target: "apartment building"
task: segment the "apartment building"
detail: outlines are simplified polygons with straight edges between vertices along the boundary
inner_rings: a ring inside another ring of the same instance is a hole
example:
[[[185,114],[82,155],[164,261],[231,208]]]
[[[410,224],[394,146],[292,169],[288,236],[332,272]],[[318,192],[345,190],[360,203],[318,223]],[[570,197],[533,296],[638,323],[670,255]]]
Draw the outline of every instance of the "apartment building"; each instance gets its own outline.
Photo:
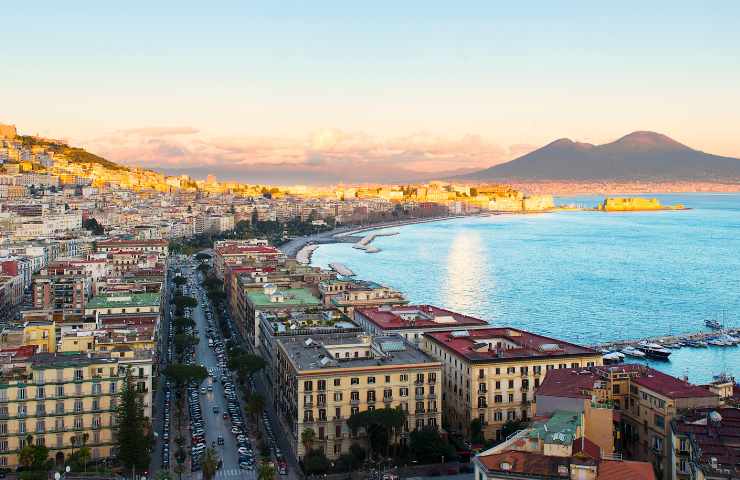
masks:
[[[378,335],[399,334],[409,341],[419,345],[424,334],[434,332],[441,332],[459,329],[467,330],[487,328],[491,325],[484,320],[454,312],[443,308],[429,305],[400,305],[396,306],[385,305],[376,307],[356,307],[353,317],[356,323],[369,332]]]
[[[674,419],[671,423],[671,435],[669,443],[671,448],[670,471],[668,477],[674,480],[721,480],[740,477],[740,409],[732,407],[722,407],[714,409],[698,409],[687,412]]]
[[[86,301],[92,294],[92,283],[91,279],[85,275],[71,275],[64,274],[60,275],[40,275],[34,276],[32,281],[33,303],[33,307],[37,309],[66,309],[82,311],[84,309]]]
[[[325,305],[335,307],[352,318],[356,308],[367,308],[387,305],[392,306],[405,305],[409,302],[401,293],[389,287],[370,281],[350,279],[329,279],[319,283],[319,293]]]
[[[301,458],[306,452],[301,439],[303,430],[310,429],[315,432],[314,448],[321,448],[329,458],[334,459],[347,452],[352,443],[365,441],[362,432],[355,438],[347,425],[348,418],[358,412],[383,408],[402,408],[408,415],[401,441],[405,442],[410,431],[428,426],[441,426],[441,387],[442,371],[441,364],[398,336],[372,336],[365,334],[350,333],[325,336],[316,341],[311,335],[277,339],[276,379],[277,407],[287,425],[293,450]]]
[[[168,241],[160,239],[144,240],[129,240],[113,239],[97,242],[96,247],[96,252],[133,251],[155,253],[162,257],[168,256]]]
[[[307,288],[291,288],[279,290],[276,286],[267,283],[263,288],[256,290],[243,290],[245,310],[242,323],[240,316],[237,320],[237,325],[250,348],[257,349],[259,345],[260,335],[260,328],[259,313],[264,312],[274,313],[278,315],[302,312],[318,311],[321,307],[321,301]]]
[[[602,354],[591,349],[555,339],[512,328],[488,328],[476,330],[460,330],[426,333],[422,339],[422,349],[444,365],[444,403],[446,423],[452,431],[469,435],[471,420],[477,419],[481,420],[485,437],[501,440],[501,429],[505,422],[530,419],[533,414],[534,393],[550,370],[601,365]]]
[[[223,279],[226,267],[238,265],[253,266],[275,266],[285,260],[285,255],[275,247],[263,245],[256,245],[249,241],[236,242],[235,240],[230,242],[220,242],[214,249],[213,265],[215,274],[218,278]]]
[[[108,355],[102,356],[75,354],[43,353],[32,354],[33,347],[22,347],[16,350],[0,352],[0,366],[2,370],[0,389],[0,468],[13,468],[19,465],[18,455],[30,435],[35,444],[49,447],[51,458],[61,464],[70,453],[84,443],[90,448],[93,459],[112,457],[114,453],[113,431],[116,425],[116,404],[125,379],[124,363]],[[151,405],[151,394],[145,391],[145,403]]]

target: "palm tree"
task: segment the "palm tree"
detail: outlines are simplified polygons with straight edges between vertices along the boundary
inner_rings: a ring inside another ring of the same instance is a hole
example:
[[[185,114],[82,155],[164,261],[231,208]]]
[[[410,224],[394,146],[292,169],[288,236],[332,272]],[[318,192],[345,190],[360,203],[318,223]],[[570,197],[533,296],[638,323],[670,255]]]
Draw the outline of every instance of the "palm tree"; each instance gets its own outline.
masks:
[[[84,466],[84,471],[86,474],[86,466],[88,461],[91,456],[90,448],[86,447],[86,443],[89,439],[89,433],[84,433],[82,437],[82,447],[79,451],[80,461],[82,461]]]
[[[202,474],[204,480],[212,480],[215,476],[218,467],[219,459],[217,454],[214,449],[209,447],[205,451],[202,462]]]
[[[271,463],[263,462],[258,466],[257,480],[274,480],[275,474],[275,468]]]
[[[301,441],[304,446],[306,454],[310,451],[314,440],[315,440],[315,431],[311,428],[305,428],[301,434]]]
[[[23,466],[30,470],[34,462],[34,453],[35,453],[32,442],[33,442],[33,437],[29,433],[26,437],[26,444],[21,450],[19,456],[19,463]]]

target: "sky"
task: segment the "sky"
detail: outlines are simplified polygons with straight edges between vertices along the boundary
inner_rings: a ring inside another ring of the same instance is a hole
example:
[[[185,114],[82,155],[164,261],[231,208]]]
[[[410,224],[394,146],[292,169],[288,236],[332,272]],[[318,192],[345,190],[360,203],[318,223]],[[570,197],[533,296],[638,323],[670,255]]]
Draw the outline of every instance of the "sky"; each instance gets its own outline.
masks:
[[[0,36],[0,122],[16,124],[21,132],[65,139],[118,162],[165,170],[243,180],[376,181],[461,173],[504,162],[561,137],[593,143],[606,143],[635,130],[655,130],[700,150],[740,158],[740,28],[740,2],[629,2],[577,2],[406,1],[144,2],[55,2],[38,0],[3,9]]]

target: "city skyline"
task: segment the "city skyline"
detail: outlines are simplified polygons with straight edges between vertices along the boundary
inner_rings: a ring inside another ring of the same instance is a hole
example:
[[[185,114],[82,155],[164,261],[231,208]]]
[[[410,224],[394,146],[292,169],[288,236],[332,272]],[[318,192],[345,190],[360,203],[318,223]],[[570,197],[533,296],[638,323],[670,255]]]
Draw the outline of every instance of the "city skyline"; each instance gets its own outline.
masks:
[[[740,147],[733,128],[739,119],[738,66],[729,60],[740,42],[732,24],[739,7],[728,3],[708,10],[686,4],[606,7],[589,5],[518,7],[466,3],[462,8],[412,3],[386,8],[332,4],[247,7],[235,4],[206,9],[182,2],[171,8],[134,3],[127,12],[115,12],[108,6],[72,6],[52,17],[42,14],[48,6],[42,2],[8,11],[8,27],[0,35],[12,68],[0,80],[3,101],[2,122],[18,124],[20,132],[62,138],[115,161],[171,172],[198,173],[199,167],[228,180],[248,169],[299,184],[299,178],[360,170],[373,174],[394,170],[398,177],[462,173],[505,162],[563,136],[600,145],[635,130],[656,130],[696,149],[740,158]]]

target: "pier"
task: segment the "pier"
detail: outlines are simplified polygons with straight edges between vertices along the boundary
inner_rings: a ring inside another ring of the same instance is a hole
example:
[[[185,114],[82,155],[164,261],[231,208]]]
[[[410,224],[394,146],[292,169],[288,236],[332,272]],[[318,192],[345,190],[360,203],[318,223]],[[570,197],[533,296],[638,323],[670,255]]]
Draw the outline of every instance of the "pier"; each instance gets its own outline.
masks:
[[[607,350],[611,351],[620,350],[626,347],[634,347],[642,343],[655,343],[663,345],[668,345],[691,341],[701,341],[705,342],[725,335],[737,336],[740,332],[740,328],[726,328],[719,330],[683,333],[683,334],[648,337],[639,339],[619,340],[591,345],[588,347],[598,350]]]
[[[354,272],[343,264],[341,263],[330,263],[329,266],[332,270],[336,271],[339,274],[345,276],[355,276]]]
[[[374,232],[365,236],[354,244],[352,248],[363,250],[367,253],[375,253],[380,252],[380,249],[369,244],[378,237],[383,236],[389,236],[398,235],[398,232]]]

